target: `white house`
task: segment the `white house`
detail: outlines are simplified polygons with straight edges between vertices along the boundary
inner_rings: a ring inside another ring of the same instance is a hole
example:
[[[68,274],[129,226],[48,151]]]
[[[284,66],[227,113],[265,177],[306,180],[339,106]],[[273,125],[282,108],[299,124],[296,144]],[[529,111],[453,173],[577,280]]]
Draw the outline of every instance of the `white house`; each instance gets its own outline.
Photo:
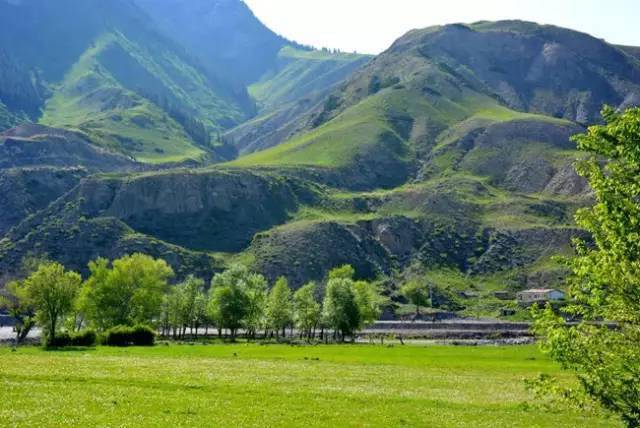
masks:
[[[536,303],[557,302],[565,299],[566,295],[564,292],[556,289],[528,289],[530,290],[525,290],[517,294],[517,299],[519,304],[524,305],[530,305]]]

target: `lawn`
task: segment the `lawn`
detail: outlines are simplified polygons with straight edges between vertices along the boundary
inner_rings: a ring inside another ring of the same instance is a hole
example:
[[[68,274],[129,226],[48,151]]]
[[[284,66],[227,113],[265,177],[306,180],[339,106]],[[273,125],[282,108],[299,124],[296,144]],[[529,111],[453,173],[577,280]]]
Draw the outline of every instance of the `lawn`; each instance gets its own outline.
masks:
[[[533,377],[542,372],[552,373],[558,370],[533,347],[471,347],[401,346],[389,347],[366,345],[292,347],[283,345],[205,345],[200,344],[121,349],[102,348],[83,350],[47,352],[37,348],[23,348],[13,353],[8,347],[0,349],[0,426],[172,426],[359,426],[518,427],[616,427],[616,422],[569,410],[549,411],[541,409],[524,389],[523,378]]]

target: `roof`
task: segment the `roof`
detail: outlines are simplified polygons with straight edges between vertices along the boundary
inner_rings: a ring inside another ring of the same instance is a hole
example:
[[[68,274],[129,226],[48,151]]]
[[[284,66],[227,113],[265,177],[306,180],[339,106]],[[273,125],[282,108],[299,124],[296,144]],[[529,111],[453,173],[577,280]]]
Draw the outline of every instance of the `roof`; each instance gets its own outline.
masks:
[[[560,290],[554,289],[530,289],[522,291],[522,293],[543,293],[556,292],[565,293]]]

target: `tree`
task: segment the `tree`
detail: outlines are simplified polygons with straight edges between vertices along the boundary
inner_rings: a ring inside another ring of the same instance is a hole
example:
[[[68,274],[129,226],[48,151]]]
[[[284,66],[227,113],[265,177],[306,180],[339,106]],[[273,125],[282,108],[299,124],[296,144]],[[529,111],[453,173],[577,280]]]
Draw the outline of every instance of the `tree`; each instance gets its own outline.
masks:
[[[36,310],[29,300],[26,291],[24,280],[15,280],[7,283],[4,291],[4,295],[0,293],[0,309],[5,309],[11,317],[17,321],[14,327],[16,335],[15,342],[16,346],[23,342],[36,324],[35,312]],[[38,269],[41,264],[50,263],[47,257],[29,254],[22,259],[19,272],[20,278],[25,278],[29,276]]]
[[[400,294],[403,296],[414,305],[416,306],[416,317],[420,317],[420,307],[424,307],[431,304],[430,289],[428,284],[417,280],[413,280],[404,285],[400,290]]]
[[[204,300],[204,281],[190,274],[185,281],[175,287],[177,293],[181,295],[181,304],[179,310],[179,321],[183,330],[182,334],[184,337],[185,329],[188,327],[193,335],[194,327],[197,335],[197,329],[203,321],[203,314],[201,306]]]
[[[243,326],[247,315],[250,302],[247,292],[247,284],[250,274],[247,268],[241,265],[233,265],[223,273],[217,274],[212,279],[208,309],[208,313],[211,319],[219,329],[224,328],[230,330],[232,340],[235,340],[237,330]]]
[[[360,318],[358,328],[361,329],[376,322],[379,319],[382,312],[382,307],[386,300],[380,293],[376,285],[365,281],[356,281],[353,285],[356,301],[359,310]]]
[[[58,324],[73,307],[74,301],[81,287],[82,280],[79,274],[65,270],[64,266],[58,263],[48,262],[40,265],[37,270],[24,281],[24,291],[27,302],[35,308],[36,320],[43,329],[48,344],[54,343]]]
[[[543,339],[543,348],[566,369],[573,371],[577,376],[584,396],[591,398],[605,408],[621,417],[628,427],[640,427],[640,178],[640,109],[631,109],[619,114],[607,107],[602,114],[606,124],[589,128],[588,132],[575,138],[579,148],[592,155],[578,163],[578,172],[587,179],[595,194],[596,204],[592,208],[580,210],[576,217],[578,225],[592,234],[592,244],[576,241],[576,256],[567,262],[572,272],[568,280],[571,302],[566,310],[567,315],[581,321],[576,325],[569,325],[549,307],[536,315],[536,329]]]
[[[264,319],[265,308],[265,304],[267,293],[267,282],[263,275],[252,273],[248,275],[248,276],[245,282],[245,290],[247,297],[247,311],[244,324],[247,331],[247,337],[255,338],[257,330],[261,327]]]
[[[286,334],[286,327],[292,323],[293,319],[292,294],[286,278],[282,277],[278,279],[268,295],[266,313],[267,325],[275,331],[277,336],[279,331],[282,331],[283,338]]]
[[[225,328],[230,330],[232,340],[235,340],[238,329],[242,327],[244,318],[247,312],[248,298],[242,289],[236,285],[230,284],[231,285],[218,286],[212,289],[211,299],[209,305],[209,313],[211,317],[220,328]]]
[[[106,259],[99,259],[89,264],[90,276],[83,286],[81,307],[87,319],[97,327],[103,330],[119,325],[152,324],[161,314],[165,294],[168,288],[168,280],[173,277],[174,273],[164,260],[158,259],[142,254],[133,254],[113,261],[111,269]]]
[[[316,300],[317,286],[315,283],[312,282],[305,285],[296,291],[293,296],[294,320],[297,327],[308,340],[312,337],[312,333],[320,321],[321,311],[321,304]]]
[[[16,320],[15,330],[16,336],[15,341],[17,346],[22,343],[36,323],[35,314],[35,308],[27,297],[24,281],[12,281],[6,285],[5,296],[0,295],[0,309],[6,309],[9,315]]]
[[[354,290],[354,285],[352,277],[354,270],[349,266],[343,266],[330,272],[323,303],[323,317],[327,325],[334,329],[334,335],[339,333],[342,341],[344,341],[346,336],[353,335],[358,328],[361,322],[361,316],[360,311]]]

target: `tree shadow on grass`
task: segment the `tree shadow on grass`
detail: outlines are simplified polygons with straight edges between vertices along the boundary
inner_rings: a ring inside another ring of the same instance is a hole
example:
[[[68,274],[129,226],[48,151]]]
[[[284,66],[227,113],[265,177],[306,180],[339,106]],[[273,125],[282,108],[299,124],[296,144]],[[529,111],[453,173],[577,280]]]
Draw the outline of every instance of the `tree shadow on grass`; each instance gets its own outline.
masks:
[[[70,346],[68,347],[44,347],[43,349],[47,352],[94,352],[96,351],[96,347],[84,347],[74,346]]]

